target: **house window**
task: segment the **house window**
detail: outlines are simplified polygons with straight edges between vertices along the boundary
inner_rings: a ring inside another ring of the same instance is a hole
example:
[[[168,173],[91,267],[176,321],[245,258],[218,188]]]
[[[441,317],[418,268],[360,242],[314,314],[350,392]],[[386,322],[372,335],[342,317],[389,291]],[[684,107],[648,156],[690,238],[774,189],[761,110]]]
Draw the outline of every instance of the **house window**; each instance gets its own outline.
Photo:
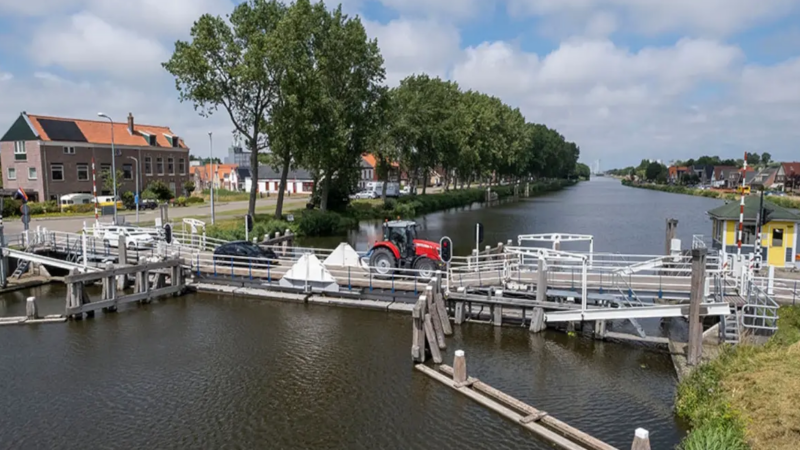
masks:
[[[51,164],[51,181],[64,181],[64,168],[63,164],[57,163],[55,164]]]
[[[152,161],[151,157],[145,157],[144,159],[145,173],[148,175],[152,175]]]
[[[14,145],[14,156],[16,161],[27,161],[27,156],[26,149],[24,141],[16,141]]]
[[[743,230],[742,245],[754,245],[756,237],[756,229],[755,225],[744,225]],[[738,229],[737,231],[737,240],[738,238]]]
[[[163,175],[164,173],[164,168],[163,159],[159,157],[159,158],[156,159],[156,168],[157,172],[159,175]]]
[[[178,168],[179,172],[181,175],[185,175],[185,160],[182,158],[181,157],[178,161]]]
[[[133,178],[133,168],[132,164],[123,164],[123,179],[128,180],[132,180]]]
[[[180,141],[178,136],[172,136],[170,140],[172,147],[177,148],[179,147],[179,143]]]
[[[171,157],[167,159],[167,169],[169,174],[173,175],[175,174],[174,165],[174,158],[171,158]]]
[[[37,169],[34,167],[29,167],[28,172],[28,179],[31,180],[35,180],[38,178]]]
[[[148,135],[148,141],[150,146],[156,146],[157,144],[156,135]]]
[[[12,167],[10,168],[8,168],[7,172],[9,181],[10,180],[16,180],[16,169]]]
[[[777,228],[772,230],[772,247],[783,247],[784,230],[782,229]]]
[[[89,179],[89,168],[88,164],[78,164],[77,167],[77,177],[78,181],[88,181]]]
[[[74,155],[75,153],[75,147],[65,147],[67,146],[63,147],[63,153],[69,155]]]

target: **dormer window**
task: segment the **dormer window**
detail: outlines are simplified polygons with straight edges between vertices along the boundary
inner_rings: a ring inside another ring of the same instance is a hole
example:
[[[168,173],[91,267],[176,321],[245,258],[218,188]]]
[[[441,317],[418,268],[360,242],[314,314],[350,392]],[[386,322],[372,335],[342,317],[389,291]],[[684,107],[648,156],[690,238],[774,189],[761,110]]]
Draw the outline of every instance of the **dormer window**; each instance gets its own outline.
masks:
[[[172,136],[171,141],[172,147],[177,148],[179,147],[179,144],[180,140],[178,136]]]
[[[151,146],[156,146],[157,144],[156,136],[154,135],[149,135],[148,138],[150,147]]]

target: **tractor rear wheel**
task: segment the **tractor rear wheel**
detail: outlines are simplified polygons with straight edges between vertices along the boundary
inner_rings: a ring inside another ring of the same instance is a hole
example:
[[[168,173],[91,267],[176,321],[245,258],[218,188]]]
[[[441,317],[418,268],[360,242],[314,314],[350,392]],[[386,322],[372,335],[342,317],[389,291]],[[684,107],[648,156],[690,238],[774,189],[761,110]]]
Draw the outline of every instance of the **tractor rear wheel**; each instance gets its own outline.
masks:
[[[391,274],[396,266],[396,261],[393,253],[388,248],[377,248],[372,253],[369,260],[369,264],[375,272],[381,275],[387,275]]]
[[[417,272],[417,276],[424,278],[432,278],[436,270],[436,265],[432,259],[425,257],[423,257],[414,262],[414,268]]]

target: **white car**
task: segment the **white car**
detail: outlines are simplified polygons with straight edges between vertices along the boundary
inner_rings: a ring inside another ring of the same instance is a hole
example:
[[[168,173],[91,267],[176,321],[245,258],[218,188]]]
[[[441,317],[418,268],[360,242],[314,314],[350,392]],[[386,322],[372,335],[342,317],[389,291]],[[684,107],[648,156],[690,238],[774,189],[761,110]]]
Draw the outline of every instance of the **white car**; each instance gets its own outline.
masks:
[[[356,199],[371,199],[376,198],[376,193],[372,191],[361,191],[356,193],[353,197]]]
[[[153,246],[155,240],[151,234],[143,230],[133,227],[110,227],[105,229],[102,237],[104,244],[110,247],[119,247],[120,237],[124,236],[126,248],[131,249],[136,249],[149,248]]]

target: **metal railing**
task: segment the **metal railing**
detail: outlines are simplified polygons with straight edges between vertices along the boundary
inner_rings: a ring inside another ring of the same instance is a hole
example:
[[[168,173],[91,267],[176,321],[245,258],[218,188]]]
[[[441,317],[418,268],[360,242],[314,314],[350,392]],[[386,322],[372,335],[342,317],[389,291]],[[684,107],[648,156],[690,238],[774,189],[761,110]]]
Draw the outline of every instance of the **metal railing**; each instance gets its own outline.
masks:
[[[748,329],[761,330],[765,330],[769,332],[773,332],[777,330],[778,312],[780,305],[764,290],[759,287],[750,280],[747,284],[745,299],[746,303],[742,308],[741,318],[743,327]]]

